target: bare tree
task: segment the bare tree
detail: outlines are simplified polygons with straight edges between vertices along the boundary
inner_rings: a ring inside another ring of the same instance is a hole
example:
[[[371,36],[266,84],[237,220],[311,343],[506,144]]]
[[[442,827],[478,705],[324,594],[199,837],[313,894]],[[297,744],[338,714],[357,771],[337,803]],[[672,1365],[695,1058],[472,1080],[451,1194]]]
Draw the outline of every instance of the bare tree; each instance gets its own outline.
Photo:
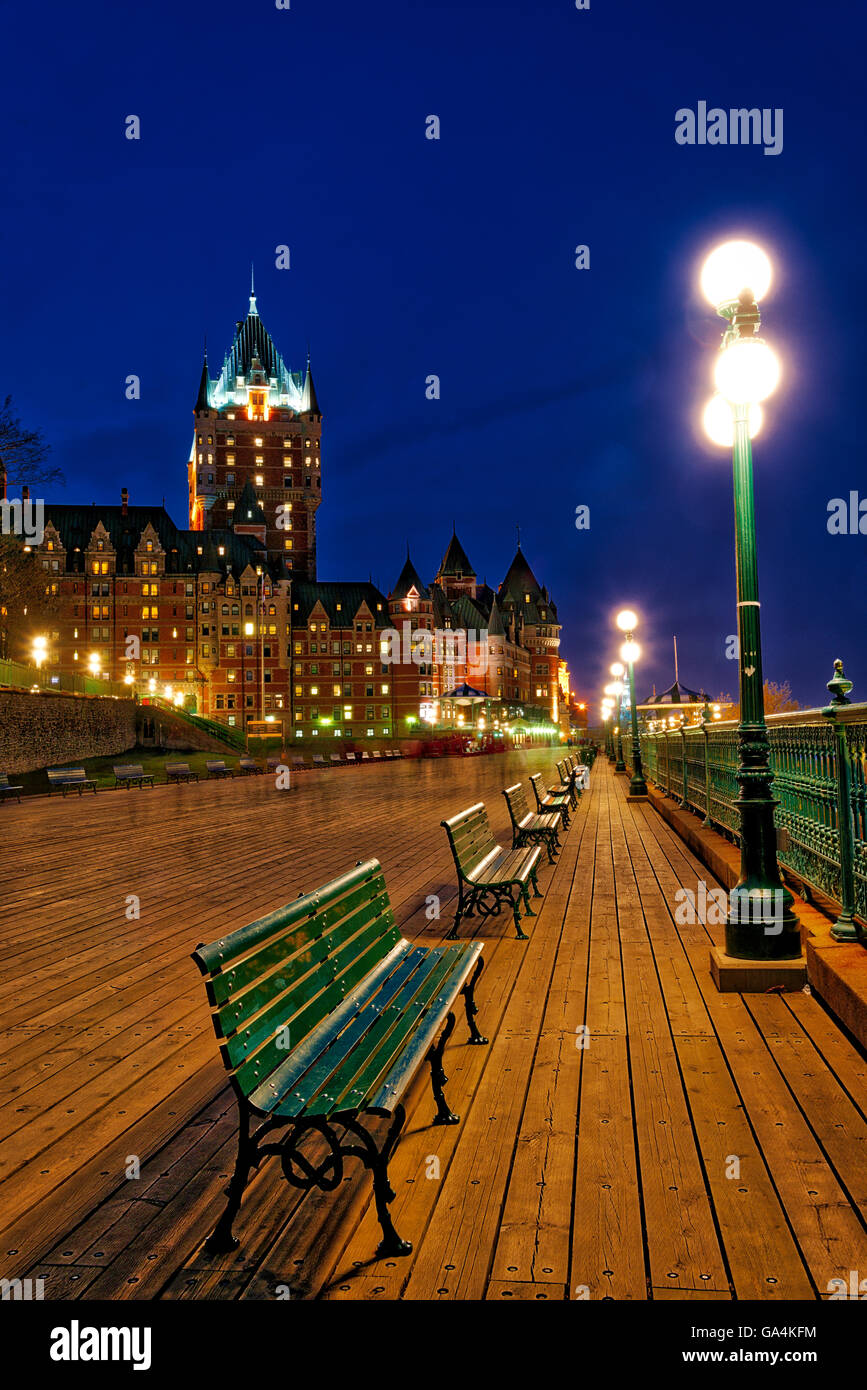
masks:
[[[59,598],[50,592],[50,581],[36,554],[26,549],[24,541],[17,536],[0,534],[0,658],[27,661],[32,653],[32,639],[59,610]]]
[[[778,683],[766,680],[763,685],[764,709],[766,715],[793,711],[801,708],[800,702],[793,698],[789,681]],[[717,698],[719,703],[731,705],[724,717],[736,720],[740,718],[740,706],[738,701],[731,701],[729,696],[721,695]]]
[[[28,430],[23,427],[19,418],[13,412],[12,397],[7,395],[0,410],[0,496],[4,495],[5,486],[38,485],[64,483],[61,469],[48,467],[47,460],[50,449],[40,430]]]

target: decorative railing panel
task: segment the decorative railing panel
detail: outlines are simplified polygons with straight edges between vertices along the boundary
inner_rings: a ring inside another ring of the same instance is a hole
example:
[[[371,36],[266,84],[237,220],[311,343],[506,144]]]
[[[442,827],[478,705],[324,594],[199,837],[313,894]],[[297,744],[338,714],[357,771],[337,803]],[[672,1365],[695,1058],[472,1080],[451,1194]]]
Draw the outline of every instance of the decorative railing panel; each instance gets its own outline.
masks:
[[[853,841],[855,914],[867,920],[867,704],[838,706],[833,718],[818,709],[767,717],[777,827],[786,832],[778,851],[779,862],[837,902],[843,901],[839,815],[841,776],[835,732],[837,721],[844,727],[848,780]],[[645,777],[735,841],[739,840],[737,724],[730,721],[639,733]],[[628,769],[632,766],[632,731],[622,737]]]

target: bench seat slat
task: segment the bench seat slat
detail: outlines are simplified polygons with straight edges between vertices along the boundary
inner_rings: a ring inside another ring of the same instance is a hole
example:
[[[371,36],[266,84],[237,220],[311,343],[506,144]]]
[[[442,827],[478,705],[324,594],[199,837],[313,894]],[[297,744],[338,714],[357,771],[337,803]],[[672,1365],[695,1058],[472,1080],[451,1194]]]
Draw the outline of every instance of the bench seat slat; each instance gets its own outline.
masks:
[[[402,1010],[401,1000],[410,998],[420,987],[426,975],[436,969],[439,960],[432,952],[419,948],[419,954],[411,953],[383,984],[375,999],[355,1016],[349,1025],[337,1035],[332,1034],[331,1042],[308,1071],[293,1088],[292,1097],[305,1111],[309,1102],[313,1100],[335,1070],[356,1047],[364,1043],[367,1035],[384,1012],[395,1019]]]
[[[433,948],[386,1006],[379,1004],[379,997],[374,998],[366,1011],[367,1018],[341,1064],[321,1082],[317,1094],[310,1097],[305,1114],[327,1114],[337,1110],[355,1109],[362,1105],[369,1092],[391,1068],[402,1050],[407,1038],[434,1003],[457,966],[454,949]],[[322,1060],[322,1067],[330,1067],[331,1057],[328,1053]],[[441,1008],[438,1016],[445,1017]]]
[[[481,948],[459,944],[433,949],[438,958],[435,969],[428,971],[420,987],[418,970],[387,1011],[382,1013],[339,1069],[329,1077],[325,1086],[307,1106],[305,1114],[326,1114],[359,1108],[371,1102],[372,1093],[388,1088],[390,1107],[398,1100],[393,1074],[404,1063],[414,1071],[443,1022]]]
[[[338,1006],[327,1016],[328,1027],[312,1028],[304,1039],[289,1053],[282,1053],[278,1064],[266,1075],[256,1078],[251,1071],[249,1078],[240,1071],[235,1074],[236,1081],[249,1082],[246,1088],[242,1085],[252,1104],[263,1113],[272,1113],[331,1041],[335,1033],[346,1027],[387,979],[413,951],[419,952],[424,948],[414,948],[402,938],[351,995],[338,1000]]]

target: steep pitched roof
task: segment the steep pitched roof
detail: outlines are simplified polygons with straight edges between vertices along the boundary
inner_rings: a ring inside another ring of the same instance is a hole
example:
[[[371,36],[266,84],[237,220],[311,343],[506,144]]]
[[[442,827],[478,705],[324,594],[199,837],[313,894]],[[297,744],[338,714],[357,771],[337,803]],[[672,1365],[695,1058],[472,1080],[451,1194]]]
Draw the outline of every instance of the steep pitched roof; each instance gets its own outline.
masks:
[[[523,602],[525,593],[529,592],[531,602],[536,602],[544,598],[542,589],[535,577],[519,545],[514,557],[499,590],[499,596],[501,600],[507,596]]]
[[[136,551],[145,528],[151,526],[165,555],[165,571],[169,574],[193,573],[208,569],[239,574],[249,565],[260,565],[270,571],[261,543],[252,537],[235,534],[232,530],[215,529],[205,532],[179,529],[163,506],[128,506],[125,513],[120,505],[83,505],[46,503],[45,518],[55,526],[67,555],[67,570],[84,572],[86,549],[95,530],[102,523],[116,557],[117,574],[135,574]],[[218,547],[223,547],[224,554],[219,556]]]
[[[498,637],[505,637],[505,631],[496,598],[494,595],[487,624],[489,636]]]
[[[317,602],[321,603],[331,623],[336,627],[346,628],[351,626],[360,607],[365,602],[371,614],[376,628],[388,628],[391,624],[386,597],[371,582],[341,581],[329,581],[317,582],[295,581],[292,588],[292,622],[306,622]]]
[[[475,573],[469,560],[454,531],[437,574],[447,576],[456,576],[475,577]]]
[[[304,409],[312,413],[321,414],[321,410],[318,401],[313,380],[309,359],[308,358],[304,392]]]
[[[267,524],[265,514],[256,495],[252,482],[248,476],[236,505],[232,520],[235,527],[239,524],[247,526],[248,525],[263,526]]]
[[[415,588],[420,598],[430,600],[430,594],[414,567],[408,555],[394,590],[390,596],[391,600],[403,600],[408,594],[411,588]]]
[[[194,411],[198,412],[209,408],[209,402],[208,398],[209,390],[209,378],[207,356],[205,353],[203,364],[198,394]]]
[[[647,698],[642,704],[649,705],[674,705],[690,703],[704,702],[707,698],[706,693],[693,691],[676,680],[671,687],[665,691]]]
[[[486,627],[486,618],[484,614],[468,595],[462,594],[451,602],[451,607],[454,618],[455,628],[480,631]]]

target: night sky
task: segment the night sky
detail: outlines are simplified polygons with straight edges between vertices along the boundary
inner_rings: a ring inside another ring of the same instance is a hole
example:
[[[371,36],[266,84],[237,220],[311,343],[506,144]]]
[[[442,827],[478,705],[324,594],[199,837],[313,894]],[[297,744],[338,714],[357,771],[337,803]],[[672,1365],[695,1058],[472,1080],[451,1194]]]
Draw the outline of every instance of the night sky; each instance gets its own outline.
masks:
[[[518,522],[526,556],[557,604],[574,685],[594,698],[617,648],[611,615],[627,602],[642,614],[639,697],[673,680],[672,633],[686,684],[737,694],[737,664],[725,657],[726,636],[736,630],[730,457],[698,432],[722,324],[696,293],[697,270],[706,249],[735,234],[761,241],[773,259],[777,278],[763,306],[763,334],[782,356],[785,374],[755,445],[765,677],[789,682],[803,704],[822,703],[837,655],[867,699],[864,622],[866,536],[828,534],[828,500],[867,490],[863,451],[867,325],[864,258],[865,6],[742,0],[712,6],[595,0],[582,12],[569,0],[507,2],[294,0],[286,12],[263,0],[68,6],[49,4],[4,6],[2,267],[5,329],[0,344],[0,396],[10,392],[27,425],[43,429],[67,478],[57,500],[117,502],[125,484],[134,503],[160,503],[186,525],[186,468],[205,334],[214,376],[247,303],[252,260],[260,313],[290,368],[303,369],[308,342],[323,415],[323,503],[318,515],[319,578],[368,578],[393,588],[408,543],[421,575],[432,578],[455,525],[479,577],[498,585],[514,553]],[[709,106],[783,108],[784,146],[776,157],[755,146],[679,146],[674,139],[676,110]],[[124,399],[128,374],[141,376],[142,400]],[[141,117],[141,141],[124,138],[127,115]],[[289,244],[291,270],[275,269],[275,247]],[[441,400],[425,399],[425,378],[440,375]],[[576,245],[590,245],[590,270],[575,269]],[[440,141],[424,138],[429,114],[441,118]],[[575,529],[578,505],[590,506],[590,530]]]

